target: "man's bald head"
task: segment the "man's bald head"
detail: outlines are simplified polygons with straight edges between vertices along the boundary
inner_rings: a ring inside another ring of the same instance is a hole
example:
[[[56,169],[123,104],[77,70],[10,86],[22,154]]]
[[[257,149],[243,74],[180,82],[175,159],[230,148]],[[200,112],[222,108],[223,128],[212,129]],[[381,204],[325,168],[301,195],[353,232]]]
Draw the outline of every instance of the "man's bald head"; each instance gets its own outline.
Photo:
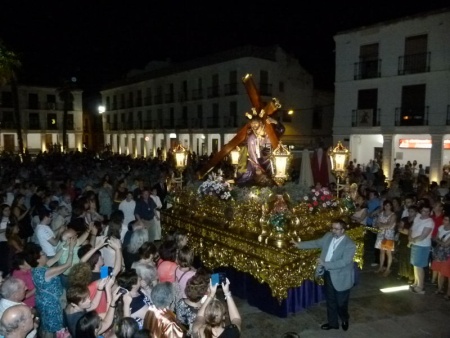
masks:
[[[25,337],[33,328],[33,316],[29,307],[25,305],[19,304],[10,307],[4,312],[0,322],[0,330],[1,334],[5,336],[5,338],[11,337],[15,337],[20,338]]]

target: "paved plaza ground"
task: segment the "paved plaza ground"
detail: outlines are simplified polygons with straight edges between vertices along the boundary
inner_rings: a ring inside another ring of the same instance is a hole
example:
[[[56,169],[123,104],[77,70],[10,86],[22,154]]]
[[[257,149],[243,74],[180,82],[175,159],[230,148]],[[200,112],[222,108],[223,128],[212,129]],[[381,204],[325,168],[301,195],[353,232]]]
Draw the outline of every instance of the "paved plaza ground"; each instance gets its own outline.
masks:
[[[380,288],[403,285],[407,284],[405,280],[396,277],[395,271],[387,278],[374,273],[374,269],[367,260],[360,275],[360,283],[351,291],[350,309],[350,326],[347,332],[340,330],[322,331],[320,325],[326,322],[326,307],[325,302],[319,303],[302,312],[291,315],[287,318],[281,318],[267,314],[254,307],[249,306],[246,301],[238,298],[236,299],[243,321],[242,338],[275,338],[282,337],[283,333],[291,331],[298,333],[302,338],[309,337],[353,337],[414,338],[429,337],[450,338],[450,302],[434,294],[437,286],[427,283],[425,295],[414,294],[406,290],[393,293],[381,293]]]

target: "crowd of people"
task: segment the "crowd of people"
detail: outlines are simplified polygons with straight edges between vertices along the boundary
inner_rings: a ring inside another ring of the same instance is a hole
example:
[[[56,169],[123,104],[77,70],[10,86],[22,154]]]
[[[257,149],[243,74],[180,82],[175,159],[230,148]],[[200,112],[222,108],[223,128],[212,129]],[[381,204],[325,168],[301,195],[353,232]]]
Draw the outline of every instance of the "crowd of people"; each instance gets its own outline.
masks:
[[[430,183],[428,176],[423,172],[415,176],[407,175],[401,170],[390,183],[390,188],[381,188],[369,185],[367,180],[363,180],[358,186],[355,182],[350,188],[350,194],[355,202],[356,209],[352,217],[353,221],[367,227],[365,246],[373,247],[375,255],[370,263],[377,268],[375,272],[385,277],[392,273],[394,265],[399,276],[409,281],[411,293],[424,294],[426,282],[438,286],[434,292],[450,301],[450,193],[445,180]]]
[[[0,307],[0,330],[5,337],[96,337],[100,335],[107,337],[239,337],[241,320],[226,280],[219,289],[209,281],[212,273],[197,263],[194,267],[194,253],[184,233],[162,235],[160,211],[168,208],[168,184],[174,172],[169,153],[166,162],[159,157],[147,159],[109,153],[100,155],[87,152],[59,153],[41,153],[37,157],[4,155],[0,156],[1,191],[0,196],[0,269],[2,276]],[[447,181],[430,182],[424,173],[408,176],[402,170],[386,187],[380,167],[373,161],[370,172],[358,174],[358,167],[349,167],[352,186],[347,190],[357,207],[351,219],[367,228],[365,246],[374,247],[373,263],[378,274],[387,277],[394,271],[411,282],[411,292],[424,295],[426,279],[436,284],[435,293],[450,300],[450,198]],[[189,157],[190,162],[184,173],[185,180],[194,179],[195,174],[208,158]],[[337,221],[335,237],[327,237],[328,244],[345,235],[344,225]],[[343,327],[348,328],[347,294],[344,298],[344,316],[337,302]],[[326,267],[330,258],[324,245],[320,264]],[[337,316],[332,316],[324,329],[337,328]],[[330,273],[328,285],[339,284]],[[308,244],[297,244],[302,249]],[[349,290],[346,284],[342,292]]]
[[[241,319],[231,293],[228,278],[219,285],[211,282],[211,272],[199,264],[194,267],[194,253],[185,232],[169,233],[161,231],[160,211],[167,208],[168,181],[173,171],[170,161],[159,159],[133,159],[128,156],[111,154],[100,156],[86,152],[61,153],[40,154],[35,158],[4,155],[0,157],[0,174],[2,179],[0,209],[0,269],[1,273],[0,334],[5,337],[112,337],[125,338],[148,337],[173,338],[190,337],[240,337]],[[202,165],[199,158],[190,166],[195,173],[194,165]]]

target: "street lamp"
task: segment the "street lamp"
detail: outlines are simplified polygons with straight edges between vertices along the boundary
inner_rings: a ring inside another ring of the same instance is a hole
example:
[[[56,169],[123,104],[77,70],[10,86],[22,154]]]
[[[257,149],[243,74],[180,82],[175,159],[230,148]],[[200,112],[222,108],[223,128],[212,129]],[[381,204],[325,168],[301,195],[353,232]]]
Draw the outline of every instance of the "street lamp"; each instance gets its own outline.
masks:
[[[99,114],[103,114],[106,110],[105,106],[104,105],[100,105],[99,104],[98,109]]]
[[[346,147],[342,145],[341,141],[338,141],[337,145],[333,149],[331,146],[327,154],[329,155],[332,168],[331,169],[332,173],[334,174],[337,180],[337,189],[336,193],[339,198],[340,179],[344,179],[346,175],[347,167],[348,160],[350,156],[350,152]]]
[[[180,144],[179,144],[175,147],[174,151],[175,157],[175,164],[176,168],[179,173],[179,177],[176,177],[174,180],[177,187],[181,188],[182,186],[182,173],[187,163],[187,150]]]
[[[292,159],[292,155],[286,146],[280,141],[276,149],[273,150],[271,158],[273,170],[273,178],[276,184],[280,186],[287,180],[289,176],[288,171],[289,166]]]
[[[234,167],[235,168],[234,177],[237,177],[237,171],[239,162],[240,154],[240,149],[237,145],[235,149],[234,149],[230,152],[231,158],[231,163]]]

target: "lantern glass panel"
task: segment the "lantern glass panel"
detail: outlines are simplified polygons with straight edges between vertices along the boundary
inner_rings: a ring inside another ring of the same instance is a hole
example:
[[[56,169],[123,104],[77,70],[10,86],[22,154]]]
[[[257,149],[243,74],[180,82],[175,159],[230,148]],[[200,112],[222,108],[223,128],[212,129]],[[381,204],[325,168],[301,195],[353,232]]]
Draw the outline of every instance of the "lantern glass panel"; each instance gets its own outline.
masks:
[[[285,177],[286,175],[287,163],[288,157],[283,155],[276,155],[275,158],[275,177]]]

